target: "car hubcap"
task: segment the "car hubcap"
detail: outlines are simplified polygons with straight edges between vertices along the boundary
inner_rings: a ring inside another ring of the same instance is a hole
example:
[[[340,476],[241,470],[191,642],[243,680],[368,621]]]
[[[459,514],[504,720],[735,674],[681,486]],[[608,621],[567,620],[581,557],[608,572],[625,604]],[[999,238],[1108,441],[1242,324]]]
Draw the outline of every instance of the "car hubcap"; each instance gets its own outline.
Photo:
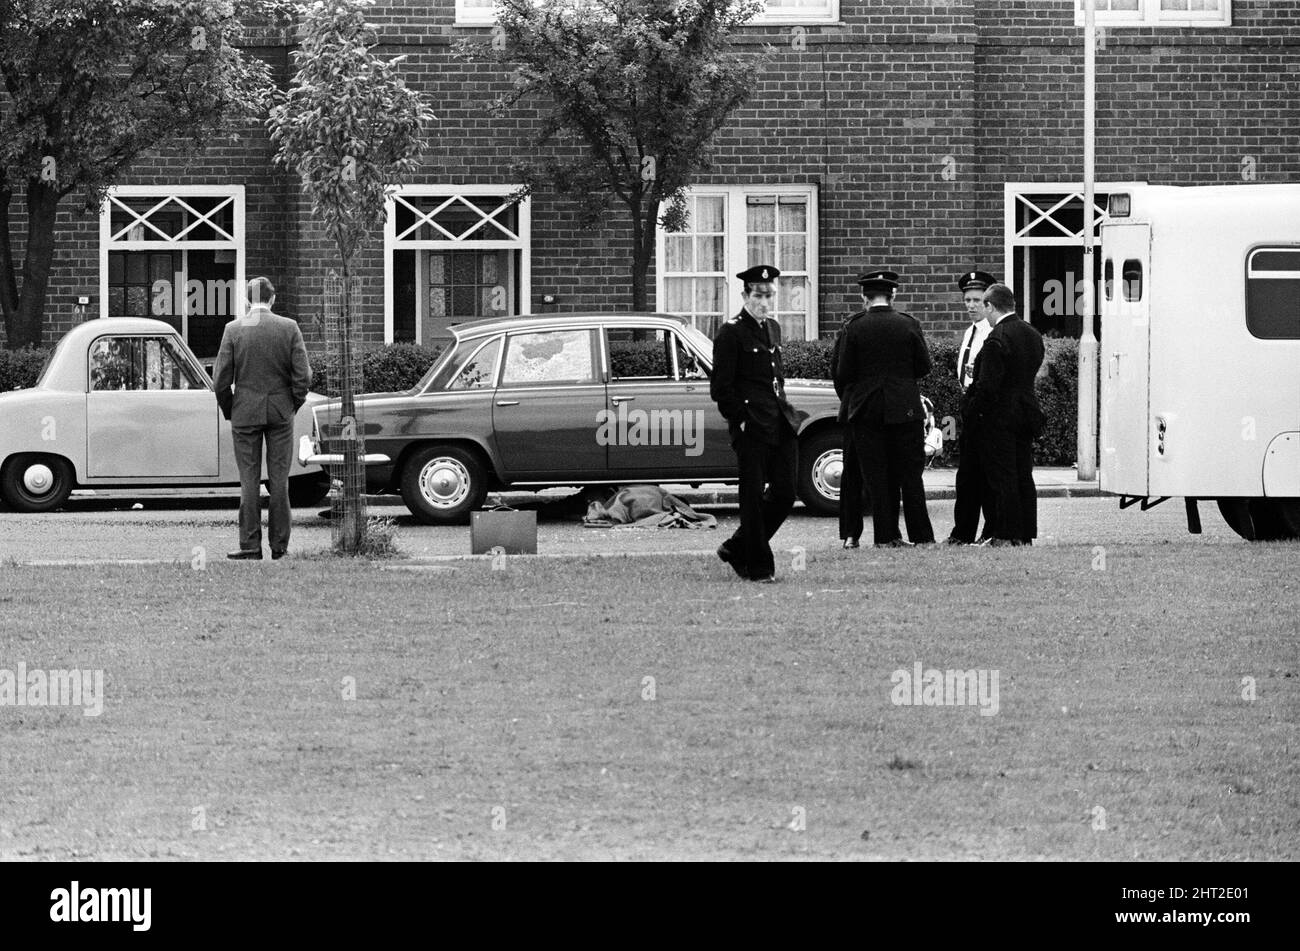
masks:
[[[843,470],[843,454],[841,449],[833,449],[822,453],[814,462],[812,474],[813,483],[817,492],[825,498],[838,500],[840,496],[840,489]]]
[[[425,500],[432,506],[439,509],[448,509],[456,507],[468,497],[470,486],[470,476],[464,465],[456,459],[441,457],[430,461],[424,468],[420,481],[421,492]]]
[[[24,487],[28,493],[34,496],[41,496],[49,493],[54,485],[54,478],[52,470],[44,464],[33,464],[26,469],[23,475],[23,481]]]

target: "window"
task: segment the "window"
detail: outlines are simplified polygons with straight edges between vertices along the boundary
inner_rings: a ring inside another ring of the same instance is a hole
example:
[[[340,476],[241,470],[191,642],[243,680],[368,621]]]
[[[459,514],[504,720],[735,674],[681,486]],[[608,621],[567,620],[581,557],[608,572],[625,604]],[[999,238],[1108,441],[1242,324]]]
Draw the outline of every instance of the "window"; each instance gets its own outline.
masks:
[[[817,335],[816,292],[816,192],[814,186],[745,187],[729,186],[687,190],[688,224],[683,232],[671,233],[658,229],[657,298],[663,311],[690,318],[692,326],[711,337],[721,323],[742,307],[740,282],[733,275],[755,264],[773,264],[781,271],[773,316],[781,323],[783,340],[814,339]]]
[[[1123,300],[1127,302],[1139,302],[1142,298],[1142,263],[1136,259],[1126,259],[1123,264],[1122,273],[1122,288]]]
[[[1231,0],[1095,0],[1096,22],[1104,26],[1145,26],[1168,27],[1191,26],[1225,27],[1231,25]],[[1076,0],[1075,24],[1082,27],[1084,20],[1084,0]]]
[[[501,337],[496,337],[482,346],[467,360],[463,363],[447,387],[448,390],[467,390],[493,387],[495,380],[497,363],[501,347]]]
[[[611,382],[630,382],[667,381],[675,378],[672,335],[664,330],[639,331],[632,329],[612,329],[607,330],[607,337]]]
[[[1271,247],[1252,250],[1247,259],[1246,292],[1246,320],[1248,329],[1253,336],[1264,339],[1300,339],[1300,247]]]
[[[101,212],[100,317],[132,316],[159,319],[172,325],[200,358],[215,357],[225,324],[242,310],[244,275],[244,215],[242,186],[181,186],[165,189],[143,186],[120,186],[110,191]]]
[[[511,335],[507,344],[502,386],[517,386],[596,383],[594,348],[594,334],[588,330],[570,330],[566,331],[549,331]]]
[[[1114,262],[1113,259],[1107,258],[1104,263],[1103,274],[1103,289],[1104,299],[1108,301],[1113,299]]]
[[[89,352],[89,379],[91,392],[114,391],[153,391],[206,389],[196,370],[170,339],[154,337],[101,337],[94,341]]]
[[[770,24],[812,24],[837,22],[839,18],[839,0],[767,0],[766,9],[750,22],[755,25]],[[496,24],[495,9],[495,0],[456,0],[455,25],[460,26],[490,26]]]
[[[449,337],[449,327],[464,320],[521,313],[530,298],[528,263],[529,201],[511,202],[512,187],[459,186],[454,189],[410,186],[398,190],[390,200],[385,232],[385,277],[386,341],[428,343]]]

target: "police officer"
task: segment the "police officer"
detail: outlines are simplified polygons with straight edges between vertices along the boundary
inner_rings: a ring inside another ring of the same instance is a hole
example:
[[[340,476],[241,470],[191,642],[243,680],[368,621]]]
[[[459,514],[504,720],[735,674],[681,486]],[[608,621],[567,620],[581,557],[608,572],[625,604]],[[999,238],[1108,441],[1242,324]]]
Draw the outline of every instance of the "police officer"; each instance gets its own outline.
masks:
[[[992,328],[977,359],[973,383],[963,397],[963,420],[974,420],[978,428],[978,453],[993,516],[989,545],[1028,545],[1036,535],[1036,489],[1033,479],[1032,442],[1042,431],[1044,417],[1033,386],[1045,354],[1041,334],[1015,313],[1016,300],[1008,286],[996,283],[983,291],[984,309]]]
[[[978,442],[971,427],[963,423],[958,435],[959,463],[955,480],[954,526],[946,542],[950,544],[971,544],[975,542],[982,508],[984,512],[986,538],[989,530],[989,507],[984,503],[983,476],[979,466]],[[997,280],[987,272],[974,270],[963,273],[957,281],[970,322],[963,336],[957,359],[957,377],[963,393],[973,380],[975,361],[991,328],[984,315],[983,292]]]
[[[845,335],[850,325],[866,313],[864,309],[849,315],[834,341],[830,366],[836,393],[841,400],[837,420],[841,427],[842,437],[842,459],[839,507],[839,531],[844,549],[856,549],[860,547],[860,538],[863,529],[865,484],[863,480],[861,466],[852,436],[853,430],[847,418],[847,404],[843,401],[845,386],[838,373],[839,356],[842,350]]]
[[[714,369],[709,392],[729,426],[730,438],[738,459],[740,527],[718,550],[718,555],[743,578],[766,583],[775,580],[774,561],[769,541],[790,513],[794,502],[797,459],[796,433],[805,415],[795,410],[785,396],[780,324],[769,316],[774,303],[779,269],[759,264],[736,275],[742,282],[743,310],[719,328],[713,340]]]
[[[915,318],[891,306],[899,275],[888,271],[871,271],[858,279],[867,313],[853,322],[846,333],[835,371],[844,388],[845,413],[853,429],[853,438],[872,503],[874,540],[877,547],[899,547],[935,541],[924,495],[924,418],[918,381],[928,374],[932,365],[922,329]],[[902,540],[898,527],[899,492],[910,543]]]

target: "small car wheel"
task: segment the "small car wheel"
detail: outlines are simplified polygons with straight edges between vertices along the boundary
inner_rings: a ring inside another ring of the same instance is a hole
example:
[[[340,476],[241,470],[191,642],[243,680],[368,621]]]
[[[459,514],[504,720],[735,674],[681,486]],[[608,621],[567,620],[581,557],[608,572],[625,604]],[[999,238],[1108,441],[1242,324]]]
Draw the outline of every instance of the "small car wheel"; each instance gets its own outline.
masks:
[[[32,454],[11,456],[0,471],[0,493],[11,508],[19,512],[34,513],[54,510],[66,501],[75,484],[71,467],[63,458]]]
[[[323,472],[289,478],[289,499],[292,507],[311,507],[319,504],[329,495],[331,484],[330,476]]]
[[[419,450],[408,459],[403,469],[400,484],[402,497],[409,510],[419,519],[428,524],[462,524],[468,522],[470,512],[481,505],[487,493],[487,477],[484,467],[472,452],[453,446],[436,446]]]
[[[799,497],[810,510],[821,515],[837,515],[839,510],[840,487],[843,464],[843,446],[841,434],[836,430],[820,431],[800,441],[798,455],[797,490]]]
[[[1220,511],[1226,522],[1239,536],[1249,541],[1268,541],[1283,540],[1295,537],[1285,517],[1288,513],[1273,499],[1260,499],[1231,498],[1217,500]]]

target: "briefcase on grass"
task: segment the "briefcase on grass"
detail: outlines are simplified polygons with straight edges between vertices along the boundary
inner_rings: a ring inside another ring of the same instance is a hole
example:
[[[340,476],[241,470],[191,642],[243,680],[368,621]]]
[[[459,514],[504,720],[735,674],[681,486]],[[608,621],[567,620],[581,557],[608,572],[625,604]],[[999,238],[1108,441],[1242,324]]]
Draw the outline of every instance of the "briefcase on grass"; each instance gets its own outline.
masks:
[[[473,554],[486,554],[499,547],[507,554],[537,554],[537,515],[536,511],[490,510],[473,512],[471,518],[471,546]]]

